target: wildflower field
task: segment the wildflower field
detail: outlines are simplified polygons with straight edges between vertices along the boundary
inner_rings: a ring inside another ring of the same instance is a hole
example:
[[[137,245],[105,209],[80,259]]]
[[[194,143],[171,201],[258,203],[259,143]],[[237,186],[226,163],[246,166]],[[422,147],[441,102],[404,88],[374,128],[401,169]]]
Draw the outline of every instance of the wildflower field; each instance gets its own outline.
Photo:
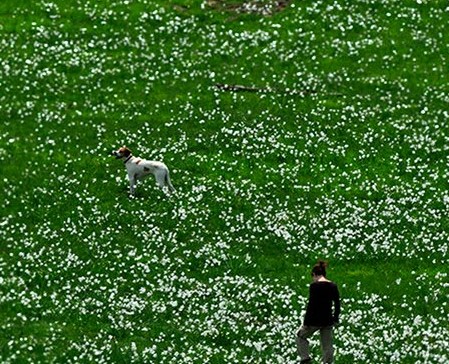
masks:
[[[311,266],[319,259],[329,260],[328,278],[338,283],[342,299],[341,324],[335,329],[336,363],[449,363],[449,279],[448,275],[449,217],[449,3],[445,0],[165,0],[1,0],[0,5],[0,150],[2,205],[0,227],[0,363],[297,363],[295,335],[305,312]],[[167,163],[177,194],[167,197],[151,178],[138,185],[136,197],[130,199],[124,165],[109,154],[124,144],[137,156]],[[314,359],[320,359],[318,336],[312,339]]]

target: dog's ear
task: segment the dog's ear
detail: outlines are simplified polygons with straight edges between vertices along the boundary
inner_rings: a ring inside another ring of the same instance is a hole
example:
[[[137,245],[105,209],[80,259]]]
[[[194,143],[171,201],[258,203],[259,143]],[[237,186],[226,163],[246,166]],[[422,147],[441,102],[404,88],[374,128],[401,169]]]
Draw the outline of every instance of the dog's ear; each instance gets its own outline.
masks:
[[[122,151],[125,157],[126,155],[126,157],[129,156],[131,154],[131,150],[128,147],[124,146],[123,148],[122,146]]]

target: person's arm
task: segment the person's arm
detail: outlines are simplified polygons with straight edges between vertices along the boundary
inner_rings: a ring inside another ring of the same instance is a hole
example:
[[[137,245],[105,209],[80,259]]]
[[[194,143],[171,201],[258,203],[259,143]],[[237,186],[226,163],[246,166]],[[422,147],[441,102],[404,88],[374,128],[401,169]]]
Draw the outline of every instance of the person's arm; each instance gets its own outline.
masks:
[[[311,318],[310,304],[312,295],[312,285],[310,285],[309,288],[309,295],[308,300],[306,306],[306,313],[304,319],[304,325],[307,325]]]
[[[340,310],[341,310],[340,303],[340,296],[339,292],[338,287],[339,286],[335,285],[334,300],[333,298],[334,304],[334,313],[333,320],[335,324],[338,324],[339,322]]]

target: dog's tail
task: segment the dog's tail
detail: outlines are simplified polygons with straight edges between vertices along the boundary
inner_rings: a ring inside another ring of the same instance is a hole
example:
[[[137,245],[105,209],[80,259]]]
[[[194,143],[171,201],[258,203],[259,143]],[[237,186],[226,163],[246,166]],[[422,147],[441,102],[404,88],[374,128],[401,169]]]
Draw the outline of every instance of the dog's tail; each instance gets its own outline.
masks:
[[[165,182],[169,189],[171,193],[176,193],[176,191],[171,182],[169,174],[169,170],[167,169],[165,176]]]

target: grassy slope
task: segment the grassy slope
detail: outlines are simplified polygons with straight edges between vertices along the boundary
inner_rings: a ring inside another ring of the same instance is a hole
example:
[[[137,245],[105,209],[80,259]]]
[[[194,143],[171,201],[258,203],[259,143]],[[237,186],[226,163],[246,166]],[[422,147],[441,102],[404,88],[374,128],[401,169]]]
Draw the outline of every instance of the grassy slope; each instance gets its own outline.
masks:
[[[436,305],[446,298],[440,267],[447,257],[447,113],[447,46],[444,42],[444,2],[420,5],[413,2],[394,2],[387,7],[373,2],[330,8],[320,2],[301,2],[271,17],[201,9],[201,2],[164,2],[163,6],[133,2],[126,6],[113,2],[61,3],[54,6],[4,1],[0,7],[4,55],[0,112],[2,143],[1,154],[5,207],[1,251],[1,358],[12,360],[105,361],[204,362],[205,358],[239,362],[294,360],[294,344],[291,335],[303,310],[310,266],[319,256],[331,259],[331,278],[340,283],[347,316],[338,338],[341,362],[385,361],[411,363],[424,358],[429,347],[431,363],[445,361],[443,334],[434,327],[440,317],[447,317],[447,305]],[[124,142],[141,155],[164,159],[170,166],[179,197],[166,200],[149,181],[139,189],[138,199],[128,200],[120,164],[107,158],[107,152]],[[223,93],[213,89],[216,82],[319,92],[312,95]],[[367,332],[373,342],[387,343],[387,349],[376,349],[361,337]],[[391,327],[402,333],[390,342],[383,337]],[[413,336],[428,330],[417,349],[411,344]],[[410,335],[403,333],[402,323],[413,326]],[[261,350],[253,342],[272,343]],[[424,317],[423,323],[414,323],[417,316]]]

